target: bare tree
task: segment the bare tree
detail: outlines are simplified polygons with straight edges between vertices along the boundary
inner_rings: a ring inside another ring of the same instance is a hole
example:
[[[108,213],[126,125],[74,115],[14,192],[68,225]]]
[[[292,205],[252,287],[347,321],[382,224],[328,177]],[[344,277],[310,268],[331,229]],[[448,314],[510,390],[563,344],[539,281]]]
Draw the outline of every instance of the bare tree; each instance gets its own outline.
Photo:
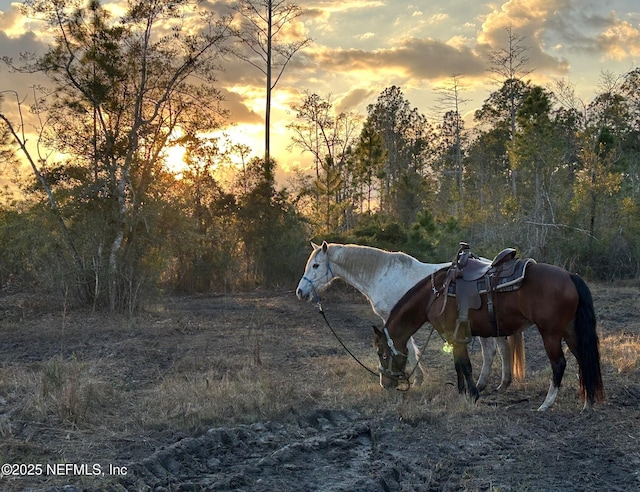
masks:
[[[48,156],[43,154],[39,140],[35,150],[37,157],[29,149],[26,125],[23,110],[23,102],[16,91],[11,90],[0,92],[0,102],[2,102],[3,93],[15,96],[18,119],[14,122],[0,108],[0,127],[3,136],[0,145],[0,157],[7,162],[17,163],[15,153],[12,148],[15,144],[28,163],[35,177],[47,196],[49,206],[60,228],[66,245],[70,252],[73,259],[76,271],[76,284],[78,288],[78,294],[80,298],[84,297],[83,287],[84,283],[81,278],[82,264],[73,239],[65,221],[58,202],[48,182],[41,166],[47,162]],[[40,133],[45,130],[42,121],[34,131]],[[37,104],[33,111],[38,118]]]
[[[265,174],[271,180],[273,171],[270,158],[270,138],[271,96],[273,91],[293,56],[311,41],[310,37],[291,41],[279,40],[287,37],[286,27],[303,14],[302,8],[285,0],[240,0],[233,8],[240,15],[243,21],[235,33],[238,38],[248,50],[236,52],[236,56],[256,68],[266,76],[265,139]]]
[[[496,75],[496,82],[504,84],[508,86],[509,107],[510,119],[510,138],[513,146],[516,130],[516,115],[518,107],[519,95],[518,87],[521,80],[534,70],[526,68],[529,60],[525,55],[528,47],[524,45],[524,37],[514,33],[511,27],[504,27],[507,34],[507,47],[490,53],[490,71]],[[511,178],[512,194],[516,197],[516,171],[512,169]]]
[[[302,104],[291,107],[296,113],[296,122],[287,126],[294,134],[291,147],[296,147],[313,155],[316,166],[315,187],[316,206],[320,210],[320,200],[324,198],[325,226],[330,229],[332,204],[346,204],[351,194],[350,186],[353,177],[347,157],[356,137],[356,130],[359,126],[360,120],[359,116],[350,112],[337,114],[330,97],[323,99],[318,94],[307,94]]]
[[[453,74],[450,81],[446,86],[436,89],[438,94],[437,101],[437,109],[441,112],[448,114],[453,127],[450,129],[453,131],[454,143],[453,149],[459,195],[464,210],[463,166],[462,157],[462,144],[464,128],[464,124],[461,113],[461,107],[470,99],[464,99],[460,96],[464,88],[461,82],[461,74]]]

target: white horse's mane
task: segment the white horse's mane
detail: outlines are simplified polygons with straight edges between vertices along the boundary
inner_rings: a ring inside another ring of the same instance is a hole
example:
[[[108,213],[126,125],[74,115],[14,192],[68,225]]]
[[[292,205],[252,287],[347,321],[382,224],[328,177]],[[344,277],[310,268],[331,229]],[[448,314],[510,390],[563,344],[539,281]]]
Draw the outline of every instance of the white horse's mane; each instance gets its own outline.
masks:
[[[402,269],[408,269],[413,267],[419,262],[410,256],[401,252],[388,252],[377,248],[352,244],[345,245],[332,243],[328,245],[328,254],[330,262],[340,265],[346,270],[357,273],[358,278],[364,281],[373,280],[374,276],[379,277],[381,272],[395,266],[399,263]]]

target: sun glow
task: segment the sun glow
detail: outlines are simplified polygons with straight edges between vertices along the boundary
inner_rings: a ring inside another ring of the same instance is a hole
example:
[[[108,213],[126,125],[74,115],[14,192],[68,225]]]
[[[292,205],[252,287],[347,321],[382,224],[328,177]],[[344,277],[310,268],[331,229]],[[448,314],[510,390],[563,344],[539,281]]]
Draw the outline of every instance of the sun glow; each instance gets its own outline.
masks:
[[[164,161],[165,168],[170,172],[174,174],[178,178],[180,178],[187,167],[187,165],[184,159],[186,151],[185,147],[179,146],[174,146],[166,148],[166,155]]]
[[[264,131],[262,125],[238,125],[214,132],[200,135],[204,139],[212,139],[216,141],[216,145],[220,156],[226,156],[220,160],[239,167],[250,159],[261,154],[264,143]],[[167,148],[165,152],[164,165],[165,169],[180,179],[188,166],[187,162],[185,161],[186,149],[178,144]],[[244,147],[242,149],[238,148],[240,146]]]
[[[229,150],[236,145],[243,145],[249,147],[252,155],[258,155],[264,144],[264,125],[244,124],[235,125],[213,133],[210,136],[214,138],[219,138],[219,143],[222,150]]]
[[[264,124],[239,124],[217,131],[200,135],[201,138],[214,140],[218,150],[219,162],[214,162],[214,169],[220,171],[224,168],[231,172],[242,168],[251,160],[255,158],[262,158],[264,154]],[[295,169],[307,169],[312,167],[311,159],[308,154],[302,154],[298,148],[291,153],[288,131],[285,124],[277,119],[271,129],[271,157],[277,162],[278,174],[277,178],[286,181],[286,175]],[[173,174],[177,179],[181,179],[188,166],[185,160],[186,148],[176,145],[167,148],[165,152],[164,166],[167,171]]]

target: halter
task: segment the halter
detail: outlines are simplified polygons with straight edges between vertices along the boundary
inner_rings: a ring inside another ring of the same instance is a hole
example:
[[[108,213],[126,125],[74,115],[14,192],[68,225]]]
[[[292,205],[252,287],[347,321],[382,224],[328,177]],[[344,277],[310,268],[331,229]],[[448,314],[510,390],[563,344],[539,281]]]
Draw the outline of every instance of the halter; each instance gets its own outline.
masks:
[[[387,344],[389,347],[392,354],[388,361],[388,367],[386,368],[381,364],[379,364],[378,369],[380,373],[390,378],[395,379],[399,382],[409,382],[409,376],[406,375],[404,371],[393,371],[393,357],[397,357],[399,356],[407,359],[408,355],[398,351],[394,344],[394,342],[390,335],[386,326],[385,325],[383,332],[387,340]]]
[[[314,299],[320,305],[320,298],[317,290],[315,286],[315,281],[311,280],[306,275],[301,278],[306,281],[310,284]],[[326,270],[325,275],[319,279],[315,279],[318,281],[326,279],[326,283],[334,277],[328,257],[327,253]]]
[[[402,357],[407,359],[408,355],[401,352],[396,348],[393,340],[385,323],[385,326],[383,332],[385,336],[392,355],[389,359],[388,368],[383,367],[380,363],[378,367],[379,373],[391,379],[395,379],[399,382],[404,382],[409,384],[409,380],[417,368],[419,363],[419,359],[410,374],[407,374],[403,371],[394,371],[392,366],[393,362],[393,357]],[[441,289],[443,292],[446,286],[444,284],[440,290],[435,287],[435,272],[432,272],[430,276],[431,282],[431,287],[433,294],[434,294],[426,308],[427,313],[431,310],[436,300],[441,296]],[[434,330],[433,325],[431,331],[420,356],[424,355],[424,351],[429,342]],[[442,314],[441,312],[438,316]]]

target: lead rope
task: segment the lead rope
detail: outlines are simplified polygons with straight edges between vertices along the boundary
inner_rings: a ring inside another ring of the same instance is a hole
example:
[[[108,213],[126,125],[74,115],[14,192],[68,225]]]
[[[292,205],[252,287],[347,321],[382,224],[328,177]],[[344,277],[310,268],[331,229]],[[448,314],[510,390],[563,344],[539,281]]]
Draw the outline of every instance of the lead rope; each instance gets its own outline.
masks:
[[[370,373],[376,377],[378,377],[379,373],[372,370],[359,360],[349,349],[335,331],[332,327],[327,318],[321,304],[318,299],[317,304],[318,308],[325,322],[334,336],[349,355],[362,367]]]
[[[313,282],[305,276],[303,278],[310,284],[318,309],[324,320],[327,325],[334,336],[349,355],[361,366],[370,373],[377,377],[380,375],[376,372],[375,372],[361,362],[348,348],[332,327],[328,320],[322,307],[319,295],[317,290]],[[333,274],[329,261],[327,261],[325,277],[333,276]]]
[[[306,277],[303,277],[310,285],[320,313],[331,332],[348,354],[362,367],[377,378],[381,374],[372,370],[359,360],[350,350],[345,344],[333,328],[327,318],[321,303],[319,295],[313,282]],[[418,367],[419,363],[423,356],[434,330],[433,325],[429,336],[420,353],[420,357],[416,357],[416,364],[410,374],[405,379],[407,383]],[[327,260],[327,272],[325,275],[333,274],[329,263]],[[434,281],[434,271],[431,275],[432,281],[432,288],[437,294],[437,291],[433,285]],[[435,299],[434,299],[427,309],[428,311],[430,309]],[[410,385],[409,385],[405,391],[409,389]]]
[[[320,313],[331,332],[348,354],[362,367],[367,371],[376,377],[379,377],[379,373],[372,370],[363,363],[352,353],[332,327],[326,316],[318,297],[317,299],[317,305]],[[434,330],[433,325],[430,332],[430,333],[420,352],[420,356],[416,358],[416,364],[406,378],[396,378],[408,381],[415,372],[425,352]],[[405,391],[409,390],[410,384]]]

